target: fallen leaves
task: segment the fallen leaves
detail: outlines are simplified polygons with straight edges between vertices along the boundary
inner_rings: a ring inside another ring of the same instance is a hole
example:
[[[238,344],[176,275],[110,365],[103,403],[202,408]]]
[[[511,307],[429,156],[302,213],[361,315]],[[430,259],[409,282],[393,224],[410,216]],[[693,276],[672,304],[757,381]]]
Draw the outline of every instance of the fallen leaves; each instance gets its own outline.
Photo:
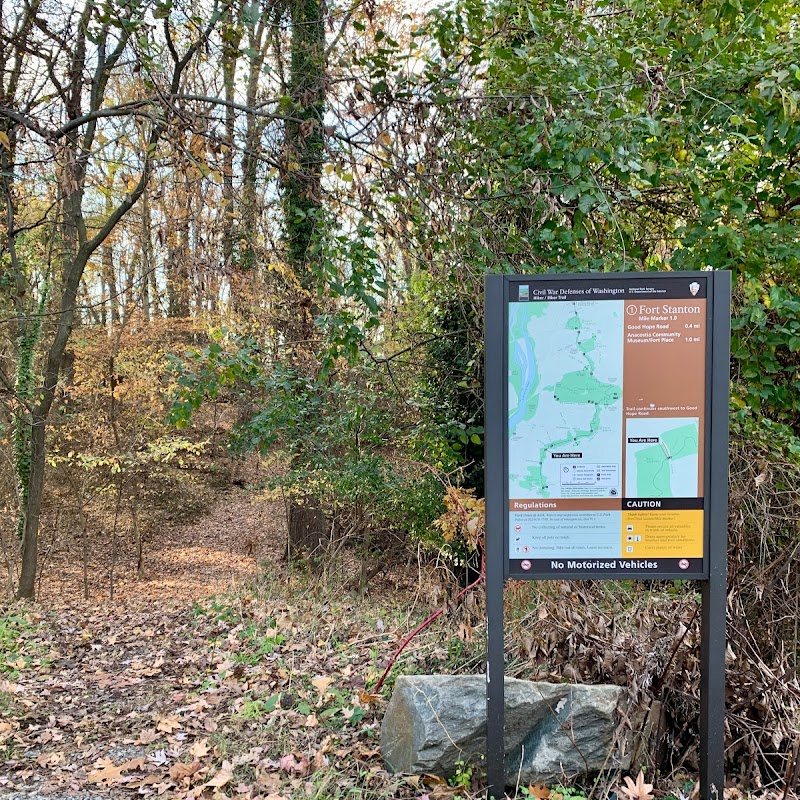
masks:
[[[332,676],[317,676],[311,680],[311,684],[316,688],[320,696],[320,699],[323,699],[327,692],[327,691],[333,680]]]
[[[290,774],[304,775],[308,773],[309,767],[309,762],[305,756],[301,756],[299,761],[293,753],[289,753],[279,759],[279,768],[283,771]]]
[[[358,696],[361,703],[363,706],[378,705],[383,699],[383,695],[379,694],[375,694],[362,690]]]
[[[319,609],[281,604],[234,603],[229,607],[214,602],[203,606],[164,609],[155,604],[130,609],[100,606],[87,609],[66,607],[25,628],[31,639],[9,661],[25,657],[26,669],[3,683],[10,713],[0,721],[0,742],[10,753],[36,750],[34,759],[12,758],[3,788],[28,789],[32,781],[45,781],[53,794],[74,793],[85,789],[134,791],[141,796],[183,797],[190,793],[211,800],[215,797],[300,797],[316,779],[315,774],[334,769],[339,781],[374,789],[387,785],[405,786],[393,797],[416,798],[412,785],[385,773],[377,745],[378,721],[374,707],[384,699],[364,690],[377,658],[386,658],[397,636],[389,614],[382,611],[387,633],[364,635],[362,613],[344,614],[336,608],[337,625],[320,624]]]
[[[212,751],[207,738],[203,738],[194,742],[190,748],[190,754],[196,759],[204,758]]]
[[[230,782],[233,777],[233,765],[228,761],[223,761],[222,765],[214,776],[204,784],[204,787],[210,787],[221,788]]]
[[[136,741],[136,744],[147,745],[159,740],[163,735],[155,729],[151,728],[141,731]]]
[[[640,770],[638,774],[635,783],[629,775],[624,777],[625,785],[619,787],[619,792],[631,800],[653,800],[653,784],[646,783],[643,772]]]
[[[189,763],[184,763],[180,762],[173,765],[168,772],[170,778],[177,783],[181,783],[184,779],[192,776],[202,768],[202,762],[199,760],[195,760]]]
[[[0,679],[0,692],[11,694],[15,694],[23,692],[21,685],[6,679]]]
[[[98,762],[98,768],[90,772],[87,777],[89,782],[101,784],[110,785],[118,781],[122,778],[123,773],[141,769],[145,764],[146,758],[138,758],[116,765],[111,760],[106,758]]]
[[[156,730],[169,734],[182,727],[181,723],[176,716],[166,716],[158,719],[156,727]]]

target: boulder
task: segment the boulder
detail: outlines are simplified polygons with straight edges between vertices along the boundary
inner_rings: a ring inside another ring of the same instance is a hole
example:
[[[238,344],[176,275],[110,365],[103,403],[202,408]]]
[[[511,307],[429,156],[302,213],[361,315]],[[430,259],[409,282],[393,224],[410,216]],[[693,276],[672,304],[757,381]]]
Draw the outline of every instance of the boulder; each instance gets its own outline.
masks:
[[[505,678],[505,723],[506,785],[558,782],[612,768],[629,766],[615,754],[616,711],[623,691],[619,686],[556,684]],[[420,675],[398,677],[381,729],[381,751],[388,768],[394,772],[434,774],[450,778],[456,771],[458,762],[482,765],[486,748],[486,708],[485,677],[481,675]]]

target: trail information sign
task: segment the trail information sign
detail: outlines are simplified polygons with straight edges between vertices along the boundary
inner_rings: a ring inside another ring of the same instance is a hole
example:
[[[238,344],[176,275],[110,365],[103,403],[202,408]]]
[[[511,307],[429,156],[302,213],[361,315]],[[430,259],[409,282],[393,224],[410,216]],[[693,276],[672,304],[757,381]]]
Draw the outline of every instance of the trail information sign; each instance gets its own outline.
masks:
[[[602,578],[675,576],[700,578],[706,574],[704,492],[707,481],[707,414],[711,313],[708,273],[677,277],[639,273],[635,279],[592,276],[509,280],[506,309],[507,351],[507,464],[509,576],[517,578],[566,576]]]
[[[503,760],[503,586],[505,579],[616,579],[679,578],[700,580],[702,600],[700,752],[702,800],[721,795],[723,780],[724,680],[731,275],[722,271],[611,274],[489,275],[485,287],[485,398],[488,661],[487,666],[488,774],[490,795],[501,796]]]

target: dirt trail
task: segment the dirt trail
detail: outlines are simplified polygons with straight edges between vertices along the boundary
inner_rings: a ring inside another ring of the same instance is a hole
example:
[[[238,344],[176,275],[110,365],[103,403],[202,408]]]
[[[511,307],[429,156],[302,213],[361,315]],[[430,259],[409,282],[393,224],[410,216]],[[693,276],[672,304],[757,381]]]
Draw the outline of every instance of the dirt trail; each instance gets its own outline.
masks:
[[[170,524],[149,533],[145,551],[145,578],[136,578],[132,555],[132,545],[129,540],[113,568],[113,602],[121,606],[132,604],[187,603],[221,593],[255,575],[260,564],[281,560],[285,546],[285,523],[282,506],[254,498],[253,493],[237,487],[231,487],[229,491],[221,495],[202,518],[186,525]],[[78,603],[84,598],[82,569],[73,552],[49,568],[42,583],[39,600],[42,605],[59,607],[65,600]],[[110,544],[106,542],[105,552],[90,565],[90,600],[102,603],[111,600],[111,567]]]
[[[132,762],[141,769],[153,768],[140,794],[164,792],[170,765],[195,757],[198,738],[212,735],[217,726],[212,715],[186,712],[187,694],[208,671],[213,681],[216,672],[209,660],[208,644],[224,631],[214,629],[214,619],[200,614],[194,604],[224,592],[256,575],[260,563],[279,561],[285,541],[285,529],[280,507],[252,499],[252,494],[233,486],[200,520],[186,526],[176,526],[157,531],[147,552],[145,579],[136,579],[128,562],[117,563],[113,602],[109,598],[108,568],[94,571],[90,601],[82,598],[82,574],[80,564],[54,563],[44,582],[39,602],[32,608],[18,605],[7,610],[6,630],[13,644],[0,671],[0,796],[16,798],[89,797],[100,791],[114,795],[123,789],[113,779],[120,764]],[[178,723],[174,710],[183,711]],[[101,779],[106,768],[109,780]]]

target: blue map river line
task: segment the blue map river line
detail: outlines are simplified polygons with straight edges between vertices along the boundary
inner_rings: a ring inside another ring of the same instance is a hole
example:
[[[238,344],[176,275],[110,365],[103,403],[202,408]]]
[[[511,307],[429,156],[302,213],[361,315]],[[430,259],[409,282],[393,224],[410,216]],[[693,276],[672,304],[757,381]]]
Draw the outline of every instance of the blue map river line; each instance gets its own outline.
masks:
[[[532,391],[538,383],[538,379],[535,356],[530,338],[525,338],[514,341],[514,355],[516,364],[525,369],[521,387],[521,395],[518,399],[517,409],[509,419],[509,431],[513,433],[520,422],[525,419],[527,402]]]

